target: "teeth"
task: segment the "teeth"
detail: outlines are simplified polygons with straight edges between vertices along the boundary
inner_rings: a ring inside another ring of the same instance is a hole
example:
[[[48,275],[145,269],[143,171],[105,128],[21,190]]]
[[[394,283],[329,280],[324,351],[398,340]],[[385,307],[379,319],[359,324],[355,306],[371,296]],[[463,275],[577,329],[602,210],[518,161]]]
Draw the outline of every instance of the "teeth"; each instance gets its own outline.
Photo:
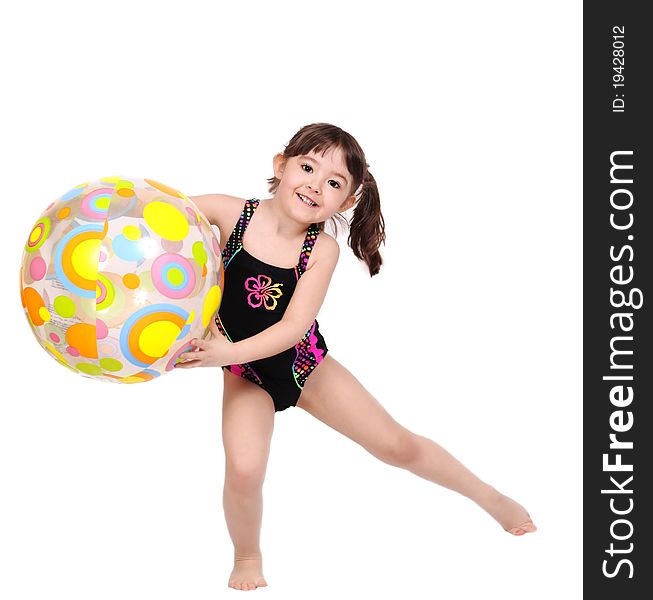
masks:
[[[300,194],[298,194],[300,198],[302,201],[310,206],[316,206],[316,204],[311,201],[304,196]]]

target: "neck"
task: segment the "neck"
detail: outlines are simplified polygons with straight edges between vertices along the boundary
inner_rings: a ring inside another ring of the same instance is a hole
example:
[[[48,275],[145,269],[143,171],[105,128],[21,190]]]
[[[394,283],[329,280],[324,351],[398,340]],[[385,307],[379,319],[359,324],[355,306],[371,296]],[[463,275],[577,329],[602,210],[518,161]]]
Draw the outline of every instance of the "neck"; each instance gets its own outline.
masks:
[[[274,235],[280,236],[289,240],[292,240],[305,234],[308,228],[307,225],[297,222],[286,214],[281,208],[279,203],[273,198],[262,201],[268,208],[267,222]]]

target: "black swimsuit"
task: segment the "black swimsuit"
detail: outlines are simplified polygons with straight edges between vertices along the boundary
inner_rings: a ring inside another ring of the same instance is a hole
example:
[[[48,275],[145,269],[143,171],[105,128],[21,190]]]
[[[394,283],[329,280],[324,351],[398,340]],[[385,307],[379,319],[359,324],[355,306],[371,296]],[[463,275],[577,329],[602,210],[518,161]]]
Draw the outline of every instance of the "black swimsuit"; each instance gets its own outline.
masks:
[[[224,287],[222,300],[216,322],[221,333],[233,343],[255,335],[281,320],[295,289],[297,282],[305,270],[313,247],[320,232],[318,225],[314,223],[309,226],[300,255],[298,264],[293,268],[283,268],[265,263],[251,255],[244,249],[242,241],[244,233],[260,201],[254,198],[246,201],[240,217],[223,251],[224,277]],[[307,378],[327,354],[328,349],[315,321],[296,345],[275,355],[243,364],[234,364],[222,367],[257,384],[271,395],[276,412],[296,405]]]

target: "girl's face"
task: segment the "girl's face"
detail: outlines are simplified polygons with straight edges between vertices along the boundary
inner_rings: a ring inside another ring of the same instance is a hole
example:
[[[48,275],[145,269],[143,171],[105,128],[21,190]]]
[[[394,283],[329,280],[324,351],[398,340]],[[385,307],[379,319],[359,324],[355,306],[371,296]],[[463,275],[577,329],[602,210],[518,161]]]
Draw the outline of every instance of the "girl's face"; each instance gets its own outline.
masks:
[[[289,212],[299,220],[310,223],[326,221],[337,212],[343,212],[352,206],[356,199],[351,190],[353,180],[345,165],[343,154],[340,148],[330,148],[323,157],[320,153],[311,152],[306,155],[295,156],[286,158],[281,154],[275,155],[273,165],[275,175],[280,182],[274,198],[282,202]]]

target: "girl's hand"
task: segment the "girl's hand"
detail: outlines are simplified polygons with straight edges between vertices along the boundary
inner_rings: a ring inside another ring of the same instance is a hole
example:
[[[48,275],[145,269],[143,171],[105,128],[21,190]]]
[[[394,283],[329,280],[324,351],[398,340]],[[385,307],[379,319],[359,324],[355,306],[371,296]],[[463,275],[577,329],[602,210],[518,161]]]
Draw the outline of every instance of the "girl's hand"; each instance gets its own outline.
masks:
[[[191,344],[196,348],[196,351],[183,353],[179,358],[180,362],[174,365],[177,368],[184,368],[205,367],[226,366],[233,363],[233,344],[226,339],[219,331],[214,318],[212,318],[209,325],[212,336],[207,340],[195,339],[191,340]]]

